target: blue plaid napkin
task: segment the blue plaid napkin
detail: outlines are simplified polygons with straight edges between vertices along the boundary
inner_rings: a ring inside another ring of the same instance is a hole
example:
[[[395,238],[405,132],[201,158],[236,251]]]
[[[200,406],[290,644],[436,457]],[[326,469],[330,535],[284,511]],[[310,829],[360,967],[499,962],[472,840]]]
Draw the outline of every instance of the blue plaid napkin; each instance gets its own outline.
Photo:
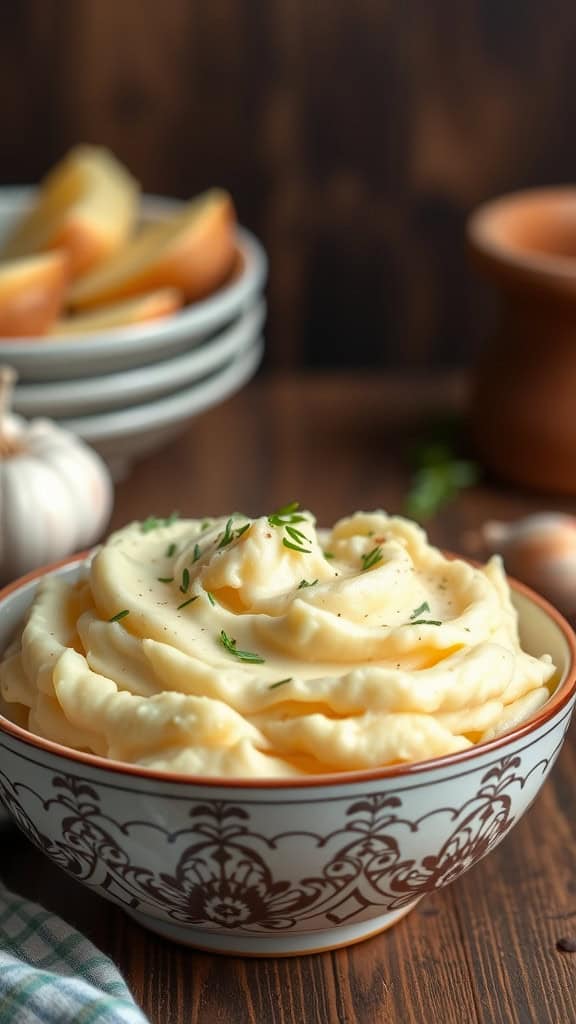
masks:
[[[40,907],[10,892],[0,885],[0,1024],[146,1024],[146,1019],[135,1003],[125,983],[111,961],[100,952],[81,934],[62,920]]]

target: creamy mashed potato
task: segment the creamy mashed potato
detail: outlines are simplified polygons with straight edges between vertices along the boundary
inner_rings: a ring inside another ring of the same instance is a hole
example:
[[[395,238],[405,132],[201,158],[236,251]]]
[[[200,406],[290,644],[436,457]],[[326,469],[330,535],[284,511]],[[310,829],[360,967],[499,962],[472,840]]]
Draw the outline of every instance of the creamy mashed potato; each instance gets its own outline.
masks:
[[[0,664],[0,693],[10,716],[37,734],[74,748],[159,770],[213,776],[279,777],[366,769],[451,754],[509,729],[536,711],[547,700],[554,667],[549,656],[532,657],[520,648],[516,616],[500,561],[496,557],[481,569],[443,556],[415,523],[381,513],[357,513],[338,522],[331,531],[317,531],[313,516],[293,505],[271,516],[252,520],[242,515],[203,521],[150,519],[114,533],[73,585],[55,576],[41,584],[21,634]]]

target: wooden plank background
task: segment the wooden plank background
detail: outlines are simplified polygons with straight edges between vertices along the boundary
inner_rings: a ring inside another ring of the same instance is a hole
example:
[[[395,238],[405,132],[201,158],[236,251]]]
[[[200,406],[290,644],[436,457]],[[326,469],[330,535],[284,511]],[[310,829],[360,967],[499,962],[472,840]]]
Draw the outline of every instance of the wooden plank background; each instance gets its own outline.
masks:
[[[33,182],[76,140],[108,144],[151,191],[186,197],[215,182],[231,188],[243,221],[262,237],[271,257],[269,365],[419,366],[468,362],[490,323],[483,290],[470,277],[464,258],[463,226],[467,212],[482,199],[518,187],[576,178],[576,79],[574,57],[576,6],[572,0],[227,0],[5,0],[0,5],[0,183]]]

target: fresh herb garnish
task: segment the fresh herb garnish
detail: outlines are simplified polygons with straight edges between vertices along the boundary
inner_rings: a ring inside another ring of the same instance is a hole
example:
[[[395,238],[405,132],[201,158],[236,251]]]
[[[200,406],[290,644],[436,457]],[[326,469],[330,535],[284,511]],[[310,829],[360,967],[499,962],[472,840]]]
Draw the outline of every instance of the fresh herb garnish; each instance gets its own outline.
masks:
[[[362,566],[362,571],[367,571],[382,561],[382,550],[380,546],[374,548],[368,553],[361,556]]]
[[[292,677],[287,677],[271,684],[267,687],[271,690],[275,689],[279,687],[292,681]]]
[[[428,625],[439,626],[443,623],[439,620],[434,620],[419,619],[415,620],[412,620],[405,625],[421,625],[425,624]]]
[[[176,544],[175,543],[171,543],[168,547],[166,551],[166,557],[170,558],[174,556],[176,552],[177,548]]]
[[[318,578],[312,581],[307,581],[306,579],[302,579],[298,585],[297,589],[301,589],[313,586],[319,582]]]
[[[204,519],[201,524],[201,532],[205,532],[211,525],[212,521],[211,519]]]
[[[140,524],[141,532],[146,534],[152,530],[157,529],[161,525],[161,521],[155,516],[149,516]]]
[[[327,551],[323,551],[323,555],[326,560],[331,560],[335,558],[335,556],[333,552]]]
[[[167,584],[171,583],[174,581],[174,577],[158,577],[156,581]]]
[[[297,512],[301,504],[297,501],[293,501],[268,516],[268,521],[269,525],[282,527],[287,525],[305,521],[306,517]]]
[[[237,649],[236,640],[228,636],[224,630],[221,630],[219,638],[222,645],[230,654],[242,661],[255,664],[264,663],[265,659],[255,653]]]
[[[424,613],[430,611],[429,603],[426,601],[414,610],[410,616],[410,620],[412,621]]]
[[[199,560],[199,559],[201,555],[201,551],[200,547],[198,543],[195,543],[194,548],[193,557],[192,561],[194,563]]]
[[[190,584],[190,573],[188,568],[184,568],[182,572],[182,582],[180,586],[180,590],[184,594],[188,592]]]
[[[311,554],[311,549],[307,549],[284,538],[283,539],[283,546],[292,550],[302,553]]]
[[[232,528],[233,518],[229,518],[226,523],[225,530],[217,546],[217,549],[223,548],[229,544],[233,539],[233,533]]]
[[[194,595],[181,603],[181,604],[177,606],[177,610],[180,610],[184,608],[190,604],[198,600],[198,595]]]
[[[237,539],[243,535],[249,528],[251,524],[248,522],[241,527],[236,530],[235,531],[235,538]]]
[[[117,613],[108,620],[110,622],[118,622],[130,614],[129,609],[123,609]]]
[[[159,528],[170,526],[179,518],[179,514],[176,512],[172,512],[167,518],[160,518],[153,515],[149,516],[140,524],[141,532],[146,533]]]
[[[209,601],[212,606],[216,606],[216,602],[215,599],[213,595],[210,591],[205,591],[206,594]]]

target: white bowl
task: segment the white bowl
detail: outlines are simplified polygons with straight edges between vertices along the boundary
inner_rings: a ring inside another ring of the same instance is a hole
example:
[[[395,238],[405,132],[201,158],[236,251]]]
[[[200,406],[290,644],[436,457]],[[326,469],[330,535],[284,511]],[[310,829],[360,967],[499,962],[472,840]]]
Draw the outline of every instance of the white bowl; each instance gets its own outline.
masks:
[[[22,380],[57,380],[101,374],[162,360],[168,355],[186,350],[223,326],[252,304],[266,282],[267,262],[263,248],[254,236],[244,228],[238,228],[238,249],[241,268],[234,278],[207,298],[195,303],[168,317],[144,324],[114,329],[78,337],[0,339],[0,363],[13,365]],[[18,187],[0,188],[0,239],[30,202],[35,189]],[[150,220],[180,205],[176,201],[151,196],[143,197],[143,213]]]
[[[104,413],[58,420],[59,424],[80,436],[101,454],[108,464],[116,481],[127,477],[133,462],[161,448],[184,431],[190,419],[230,397],[244,386],[255,373],[262,359],[264,344],[262,338],[257,338],[247,347],[242,349],[232,360],[205,379],[159,399]]]
[[[265,303],[261,301],[244,312],[228,327],[214,336],[201,342],[189,351],[156,363],[112,374],[55,382],[26,383],[15,387],[13,395],[13,408],[16,413],[29,417],[46,416],[57,419],[68,416],[91,415],[154,399],[202,379],[244,351],[260,336],[265,316]]]
[[[235,954],[285,955],[325,950],[364,939],[395,924],[425,895],[452,882],[486,855],[506,836],[537,795],[562,746],[576,697],[573,632],[556,611],[526,588],[513,584],[525,646],[534,654],[550,651],[562,675],[552,699],[532,718],[507,734],[456,754],[414,764],[370,771],[278,780],[209,779],[157,772],[104,759],[42,739],[0,717],[0,795],[16,822],[38,848],[74,878],[122,908],[138,922],[165,937],[210,950]],[[61,568],[42,570],[0,593],[0,652],[21,621],[36,589],[37,577],[52,570],[75,579],[79,562]]]

